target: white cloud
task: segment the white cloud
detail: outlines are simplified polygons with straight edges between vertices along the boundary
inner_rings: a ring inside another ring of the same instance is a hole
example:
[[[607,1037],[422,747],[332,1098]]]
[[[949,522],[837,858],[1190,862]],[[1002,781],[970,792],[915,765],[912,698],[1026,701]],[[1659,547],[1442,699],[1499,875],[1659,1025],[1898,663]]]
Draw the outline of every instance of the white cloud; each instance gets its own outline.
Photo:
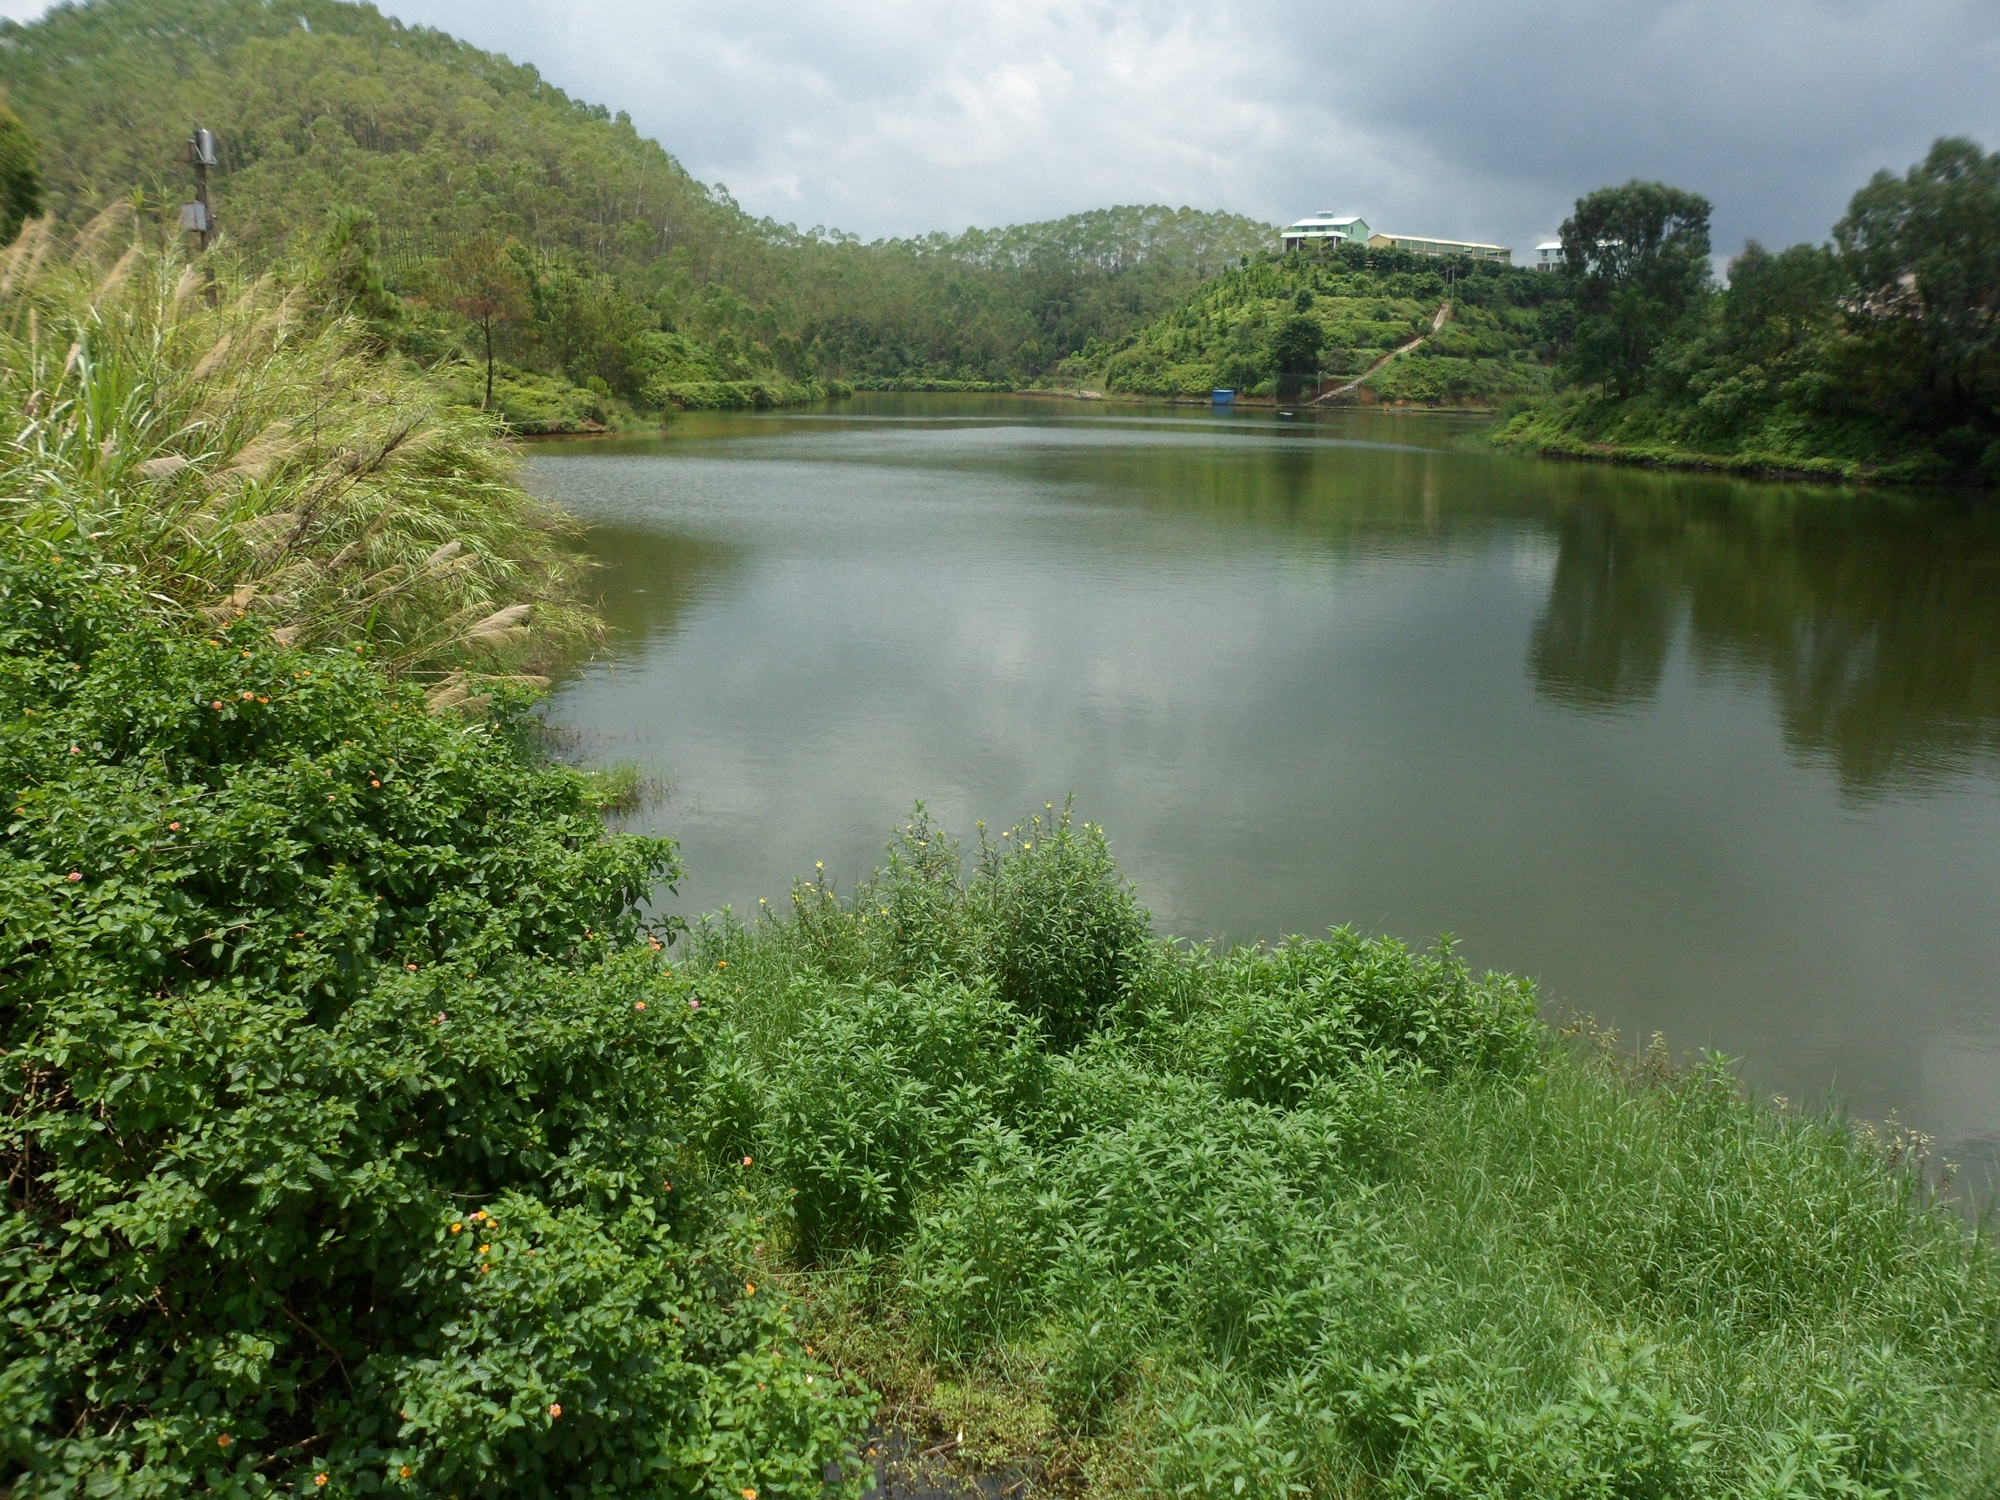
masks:
[[[388,0],[392,12],[530,62],[571,93],[627,112],[704,180],[724,182],[751,212],[879,236],[1051,217],[1093,206],[1150,201],[1229,209],[1278,222],[1323,206],[1361,213],[1378,227],[1530,245],[1554,228],[1579,192],[1633,176],[1661,177],[1714,198],[1718,247],[1755,235],[1778,243],[1823,236],[1851,193],[1877,167],[1903,168],[1938,134],[1969,133],[2000,147],[2000,9],[1987,0],[1544,0],[1532,6],[1441,0],[1345,1],[1286,11],[1236,0],[993,0],[992,4],[746,0],[727,6],[665,0]]]

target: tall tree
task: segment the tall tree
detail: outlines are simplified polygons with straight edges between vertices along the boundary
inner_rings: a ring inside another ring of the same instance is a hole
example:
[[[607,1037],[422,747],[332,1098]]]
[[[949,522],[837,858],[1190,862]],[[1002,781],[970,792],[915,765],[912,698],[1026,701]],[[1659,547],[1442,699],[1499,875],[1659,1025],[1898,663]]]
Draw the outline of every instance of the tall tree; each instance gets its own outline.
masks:
[[[484,340],[485,382],[483,409],[492,409],[495,327],[518,321],[529,313],[526,279],[505,248],[483,234],[457,242],[445,258],[438,274],[451,306],[480,330]]]
[[[1577,201],[1574,215],[1560,228],[1567,274],[1575,280],[1578,319],[1569,362],[1572,374],[1582,381],[1606,384],[1620,397],[1640,390],[1657,349],[1698,304],[1709,284],[1709,201],[1699,195],[1661,184],[1634,181],[1619,187],[1602,188]]]
[[[1835,242],[1852,287],[1849,305],[1855,325],[1904,376],[1909,413],[1935,429],[1966,425],[1990,436],[2000,432],[2000,156],[1965,138],[1943,138],[1901,179],[1883,171],[1853,197],[1847,215],[1834,227]]]
[[[1271,355],[1281,386],[1289,379],[1294,382],[1315,371],[1320,354],[1325,345],[1325,330],[1319,321],[1300,312],[1286,319],[1272,339]],[[1310,291],[1301,293],[1300,305],[1310,305]]]

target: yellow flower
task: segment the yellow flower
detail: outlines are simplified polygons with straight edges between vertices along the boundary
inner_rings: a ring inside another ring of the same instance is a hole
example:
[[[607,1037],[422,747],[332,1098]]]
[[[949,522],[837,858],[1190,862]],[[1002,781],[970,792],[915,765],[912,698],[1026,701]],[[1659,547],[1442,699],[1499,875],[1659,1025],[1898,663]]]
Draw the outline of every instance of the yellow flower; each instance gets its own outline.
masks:
[[[552,1419],[559,1419],[562,1414],[562,1406],[558,1403],[552,1403],[548,1409],[549,1414]]]

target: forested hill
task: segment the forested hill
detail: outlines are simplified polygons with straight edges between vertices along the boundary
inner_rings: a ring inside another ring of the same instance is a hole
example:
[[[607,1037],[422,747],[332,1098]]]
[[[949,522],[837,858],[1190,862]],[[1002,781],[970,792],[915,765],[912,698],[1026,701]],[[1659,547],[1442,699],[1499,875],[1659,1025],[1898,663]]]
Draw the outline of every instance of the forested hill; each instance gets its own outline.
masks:
[[[277,257],[343,223],[366,220],[360,240],[394,293],[435,307],[450,302],[439,271],[466,242],[525,249],[519,300],[533,315],[499,319],[502,355],[519,368],[599,386],[631,401],[702,400],[698,387],[761,381],[1022,381],[1093,340],[1119,339],[1220,268],[1271,246],[1272,228],[1235,216],[1153,207],[1113,208],[1040,224],[876,242],[754,219],[606,107],[573,100],[527,66],[340,0],[305,0],[275,8],[256,0],[96,0],[0,28],[0,84],[39,143],[50,208],[72,222],[134,192],[162,218],[188,194],[180,146],[196,118],[220,137],[217,210],[231,249],[253,259]]]
[[[58,8],[40,23],[0,26],[0,81],[39,142],[51,208],[74,219],[135,188],[165,203],[185,198],[188,174],[179,157],[191,121],[201,121],[220,137],[223,220],[239,246],[263,249],[321,223],[329,202],[375,209],[392,258],[433,252],[468,233],[490,228],[588,255],[600,264],[645,263],[675,245],[708,260],[748,227],[739,213],[689,176],[666,152],[602,109],[571,100],[535,72],[426,28],[408,27],[365,6],[310,0],[275,8],[258,0],[113,0]]]
[[[1465,261],[1446,262],[1395,250],[1346,246],[1317,253],[1297,252],[1235,268],[1194,288],[1169,309],[1117,341],[1095,342],[1065,362],[1065,370],[1115,393],[1205,397],[1215,387],[1295,399],[1315,386],[1329,397],[1406,403],[1484,406],[1546,391],[1571,317],[1567,279],[1518,268]],[[1440,308],[1447,309],[1442,326],[1434,328]]]

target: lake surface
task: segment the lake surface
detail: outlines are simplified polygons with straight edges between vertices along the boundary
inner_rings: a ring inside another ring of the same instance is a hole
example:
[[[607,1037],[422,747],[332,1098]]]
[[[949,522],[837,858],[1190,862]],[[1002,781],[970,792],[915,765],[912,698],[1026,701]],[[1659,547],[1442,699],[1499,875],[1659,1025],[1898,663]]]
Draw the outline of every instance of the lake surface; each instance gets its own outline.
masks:
[[[1000,398],[869,397],[806,413],[681,419],[667,438],[536,446],[531,482],[590,522],[614,639],[555,693],[549,712],[595,761],[635,761],[674,790],[631,823],[679,837],[689,874],[669,909],[750,913],[822,859],[844,889],[878,862],[886,834],[918,798],[961,837],[1075,793],[1078,813],[1103,824],[1161,931],[1193,937],[1270,938],[1349,924],[1419,942],[1454,932],[1472,964],[1536,975],[1544,997],[1637,1037],[1740,1055],[1757,1086],[1917,1125],[1980,1181],[2000,1157],[2000,507],[1962,498],[1763,484],[1526,460],[1482,451],[1470,420],[1358,412],[1307,418]]]

